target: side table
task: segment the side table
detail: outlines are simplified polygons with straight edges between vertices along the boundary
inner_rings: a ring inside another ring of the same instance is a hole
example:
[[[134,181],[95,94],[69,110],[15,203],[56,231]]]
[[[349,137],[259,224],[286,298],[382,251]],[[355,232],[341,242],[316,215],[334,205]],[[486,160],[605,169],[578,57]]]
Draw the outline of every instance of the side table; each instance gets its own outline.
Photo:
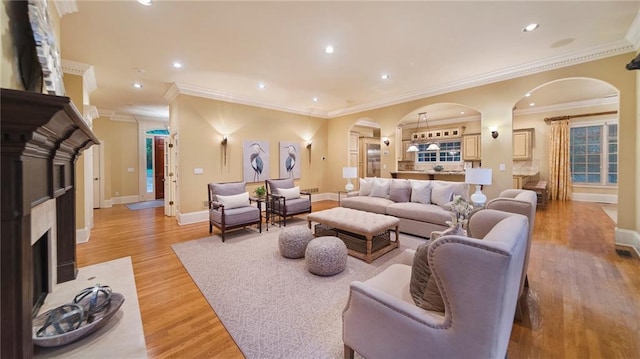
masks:
[[[256,202],[254,203],[257,203],[257,207],[260,211],[262,213],[263,209],[263,203],[265,207],[265,209],[264,207],[265,217],[266,231],[268,231],[269,219],[269,205],[267,200],[266,197],[249,197],[250,203]],[[262,218],[262,214],[261,215]]]
[[[349,192],[350,191],[345,191],[341,190],[337,192],[338,194],[338,206],[340,206],[341,199],[341,195],[344,194],[348,194]]]

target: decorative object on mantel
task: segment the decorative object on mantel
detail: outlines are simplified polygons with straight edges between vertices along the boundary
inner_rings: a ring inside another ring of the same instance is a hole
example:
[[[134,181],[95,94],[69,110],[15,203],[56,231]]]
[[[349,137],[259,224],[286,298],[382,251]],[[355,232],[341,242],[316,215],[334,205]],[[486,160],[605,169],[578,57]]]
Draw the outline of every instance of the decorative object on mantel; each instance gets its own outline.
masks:
[[[425,122],[427,127],[427,132],[429,132],[429,130],[428,121],[426,116],[426,112],[422,112],[418,114],[418,120],[416,124],[416,132],[417,132],[419,125],[420,119],[424,119]],[[440,149],[437,143],[433,142],[429,143],[426,150],[429,151],[437,151]],[[407,148],[406,152],[417,152],[419,151],[418,147],[415,143],[411,143],[411,145]]]
[[[465,170],[465,183],[472,184],[476,185],[476,192],[472,194],[470,198],[473,203],[479,207],[483,207],[486,202],[487,198],[481,191],[481,185],[490,185],[492,181],[492,170],[483,168],[473,168]]]
[[[55,308],[40,315],[35,318],[32,323],[33,331],[33,344],[43,347],[54,347],[68,344],[84,337],[96,331],[104,326],[118,310],[122,305],[124,301],[124,296],[119,293],[110,293],[108,301],[104,301],[104,294],[95,296],[85,294],[91,294],[95,288],[98,290],[94,293],[100,293],[105,287],[98,286],[91,288],[87,288],[75,297],[79,300],[77,304],[71,303]],[[92,301],[102,297],[101,305],[96,306]],[[87,316],[87,307],[90,314],[93,308],[93,313]],[[89,293],[85,293],[88,289]]]
[[[466,225],[470,215],[473,210],[473,206],[465,200],[459,195],[455,195],[452,202],[451,207],[451,221],[444,222],[449,225],[453,230],[452,234],[466,234],[462,229],[466,229]]]

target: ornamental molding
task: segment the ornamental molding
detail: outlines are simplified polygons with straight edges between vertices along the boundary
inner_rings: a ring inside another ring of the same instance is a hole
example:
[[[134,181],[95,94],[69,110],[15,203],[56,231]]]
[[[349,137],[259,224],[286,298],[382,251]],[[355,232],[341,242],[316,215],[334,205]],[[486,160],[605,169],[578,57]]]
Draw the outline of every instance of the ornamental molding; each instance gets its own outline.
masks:
[[[94,91],[98,87],[95,75],[94,66],[78,62],[63,59],[61,62],[62,72],[83,77],[83,85],[84,91],[88,94]]]
[[[587,107],[603,105],[614,105],[619,103],[619,99],[617,95],[609,97],[586,100],[572,102],[538,107],[538,106],[522,109],[517,109],[513,111],[513,115],[516,116],[548,112],[569,110],[582,108]]]
[[[68,14],[80,11],[78,10],[77,1],[75,0],[54,0],[53,2],[56,8],[58,14],[60,18],[67,14]]]
[[[626,40],[633,45],[636,51],[640,49],[640,9],[636,15],[636,16],[625,37]]]

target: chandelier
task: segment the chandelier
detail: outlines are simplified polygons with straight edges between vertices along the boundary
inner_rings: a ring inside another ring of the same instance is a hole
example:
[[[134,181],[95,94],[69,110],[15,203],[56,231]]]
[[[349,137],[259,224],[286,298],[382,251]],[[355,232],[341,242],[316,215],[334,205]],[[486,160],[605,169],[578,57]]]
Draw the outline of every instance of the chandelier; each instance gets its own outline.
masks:
[[[418,114],[418,120],[416,124],[416,133],[417,131],[419,126],[420,120],[424,120],[426,124],[427,130],[428,133],[429,131],[428,121],[427,119],[426,112],[422,112]],[[426,150],[429,151],[436,151],[440,150],[440,148],[437,143],[433,142],[429,143]],[[413,141],[410,146],[407,148],[407,152],[418,152],[419,150],[417,144]]]

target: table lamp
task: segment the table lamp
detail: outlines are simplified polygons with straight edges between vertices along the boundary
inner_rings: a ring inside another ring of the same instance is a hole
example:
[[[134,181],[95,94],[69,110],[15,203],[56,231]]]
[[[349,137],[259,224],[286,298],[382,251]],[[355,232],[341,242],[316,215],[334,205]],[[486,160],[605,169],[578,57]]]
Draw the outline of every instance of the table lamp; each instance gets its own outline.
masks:
[[[481,191],[481,185],[490,185],[492,181],[492,169],[476,168],[470,168],[465,170],[465,183],[476,185],[476,192],[472,194],[470,198],[473,203],[478,206],[483,207],[486,202],[487,198]]]
[[[355,167],[343,167],[343,178],[347,178],[347,183],[345,187],[346,191],[351,191],[354,189],[354,185],[351,183],[351,179],[357,177],[357,168]]]

